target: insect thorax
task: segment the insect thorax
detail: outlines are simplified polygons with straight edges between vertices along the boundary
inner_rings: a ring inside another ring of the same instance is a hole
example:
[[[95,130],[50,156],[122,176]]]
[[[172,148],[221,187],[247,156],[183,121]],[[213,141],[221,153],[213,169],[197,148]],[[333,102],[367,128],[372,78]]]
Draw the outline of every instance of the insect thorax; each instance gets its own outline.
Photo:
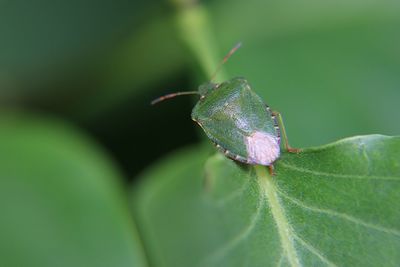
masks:
[[[201,96],[204,96],[215,89],[218,85],[218,84],[210,82],[206,82],[208,83],[205,83],[199,86],[198,91]]]

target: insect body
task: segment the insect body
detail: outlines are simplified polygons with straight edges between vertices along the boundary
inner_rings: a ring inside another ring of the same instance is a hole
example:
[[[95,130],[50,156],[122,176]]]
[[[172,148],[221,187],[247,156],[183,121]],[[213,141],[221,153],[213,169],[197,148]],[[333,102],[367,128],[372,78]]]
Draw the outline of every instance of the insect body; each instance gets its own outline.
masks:
[[[252,89],[246,79],[242,78],[234,78],[219,84],[213,83],[208,83],[201,85],[197,91],[193,91],[176,93],[164,96],[157,99],[152,102],[154,104],[166,99],[185,94],[200,94],[200,99],[193,109],[191,115],[192,119],[200,125],[206,134],[216,146],[221,151],[229,158],[245,163],[270,166],[280,155],[281,129],[286,148],[290,152],[298,152],[298,150],[290,147],[288,143],[280,114],[272,111]]]
[[[216,146],[221,151],[228,157],[234,160],[249,164],[272,166],[272,163],[280,156],[280,149],[281,133],[285,143],[285,147],[288,152],[299,152],[299,149],[291,148],[288,143],[285,130],[281,116],[278,112],[273,112],[251,88],[247,80],[243,78],[234,78],[222,83],[217,83],[209,82],[200,86],[197,91],[178,92],[166,95],[152,101],[152,104],[180,95],[195,94],[200,95],[200,99],[193,109],[191,115],[192,119],[200,125],[206,134]],[[217,69],[239,48],[240,44],[237,44],[225,57]],[[272,174],[272,167],[270,169]]]
[[[261,98],[252,91],[247,81],[242,78],[234,78],[220,84],[206,84],[200,87],[201,98],[192,111],[192,119],[200,125],[208,136],[225,155],[235,160],[250,164],[269,165],[279,157],[280,151],[280,131],[275,119],[270,110],[263,102]]]

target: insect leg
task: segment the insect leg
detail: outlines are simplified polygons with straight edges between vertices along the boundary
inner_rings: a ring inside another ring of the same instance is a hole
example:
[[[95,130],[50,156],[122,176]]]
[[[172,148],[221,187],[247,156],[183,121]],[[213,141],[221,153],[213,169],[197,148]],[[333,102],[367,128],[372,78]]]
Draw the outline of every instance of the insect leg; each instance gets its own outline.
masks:
[[[270,176],[274,176],[274,169],[273,165],[269,165],[268,167]]]
[[[284,125],[282,117],[280,113],[276,111],[273,111],[272,114],[273,115],[277,118],[279,127],[281,132],[281,136],[284,140],[285,148],[288,152],[294,153],[298,153],[302,150],[297,148],[292,148],[289,144]]]

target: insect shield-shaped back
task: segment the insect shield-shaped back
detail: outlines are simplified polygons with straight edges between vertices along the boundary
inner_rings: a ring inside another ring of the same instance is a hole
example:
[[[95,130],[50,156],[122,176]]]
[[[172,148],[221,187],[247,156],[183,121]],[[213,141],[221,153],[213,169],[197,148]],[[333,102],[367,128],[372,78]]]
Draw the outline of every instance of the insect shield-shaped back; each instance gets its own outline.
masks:
[[[207,135],[222,152],[228,157],[248,164],[270,165],[280,156],[280,131],[275,118],[271,112],[268,106],[264,104],[261,98],[252,91],[247,81],[242,78],[234,78],[220,84],[209,82],[200,86],[197,91],[178,92],[166,95],[154,100],[152,104],[181,95],[196,94],[200,95],[200,99],[192,111],[192,119],[198,123],[203,129]],[[240,43],[231,49],[218,66],[216,71],[210,80],[213,81],[218,71],[221,67],[235,51],[242,45]],[[290,148],[285,137],[285,145],[289,151],[297,152],[300,150]],[[282,132],[285,136],[284,128],[282,128]]]
[[[275,120],[271,112],[259,96],[254,93],[245,79],[241,78],[234,78],[213,87],[214,89],[207,92],[196,105],[192,112],[192,119],[200,125],[208,136],[224,154],[230,158],[249,164],[271,165],[280,155],[280,142],[279,131]]]

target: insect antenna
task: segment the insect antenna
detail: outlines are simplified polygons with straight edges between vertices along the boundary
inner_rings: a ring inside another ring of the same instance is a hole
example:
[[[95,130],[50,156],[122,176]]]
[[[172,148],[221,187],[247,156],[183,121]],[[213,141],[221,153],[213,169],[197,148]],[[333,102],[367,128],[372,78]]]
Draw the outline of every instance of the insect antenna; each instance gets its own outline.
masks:
[[[173,98],[177,96],[185,95],[200,94],[198,91],[186,91],[184,92],[177,92],[165,95],[153,100],[151,103],[151,105],[154,105],[165,100]]]
[[[218,65],[216,69],[216,70],[212,76],[210,81],[213,81],[216,77],[217,73],[218,73],[225,62],[241,47],[241,43],[239,42],[227,53],[223,59]]]

